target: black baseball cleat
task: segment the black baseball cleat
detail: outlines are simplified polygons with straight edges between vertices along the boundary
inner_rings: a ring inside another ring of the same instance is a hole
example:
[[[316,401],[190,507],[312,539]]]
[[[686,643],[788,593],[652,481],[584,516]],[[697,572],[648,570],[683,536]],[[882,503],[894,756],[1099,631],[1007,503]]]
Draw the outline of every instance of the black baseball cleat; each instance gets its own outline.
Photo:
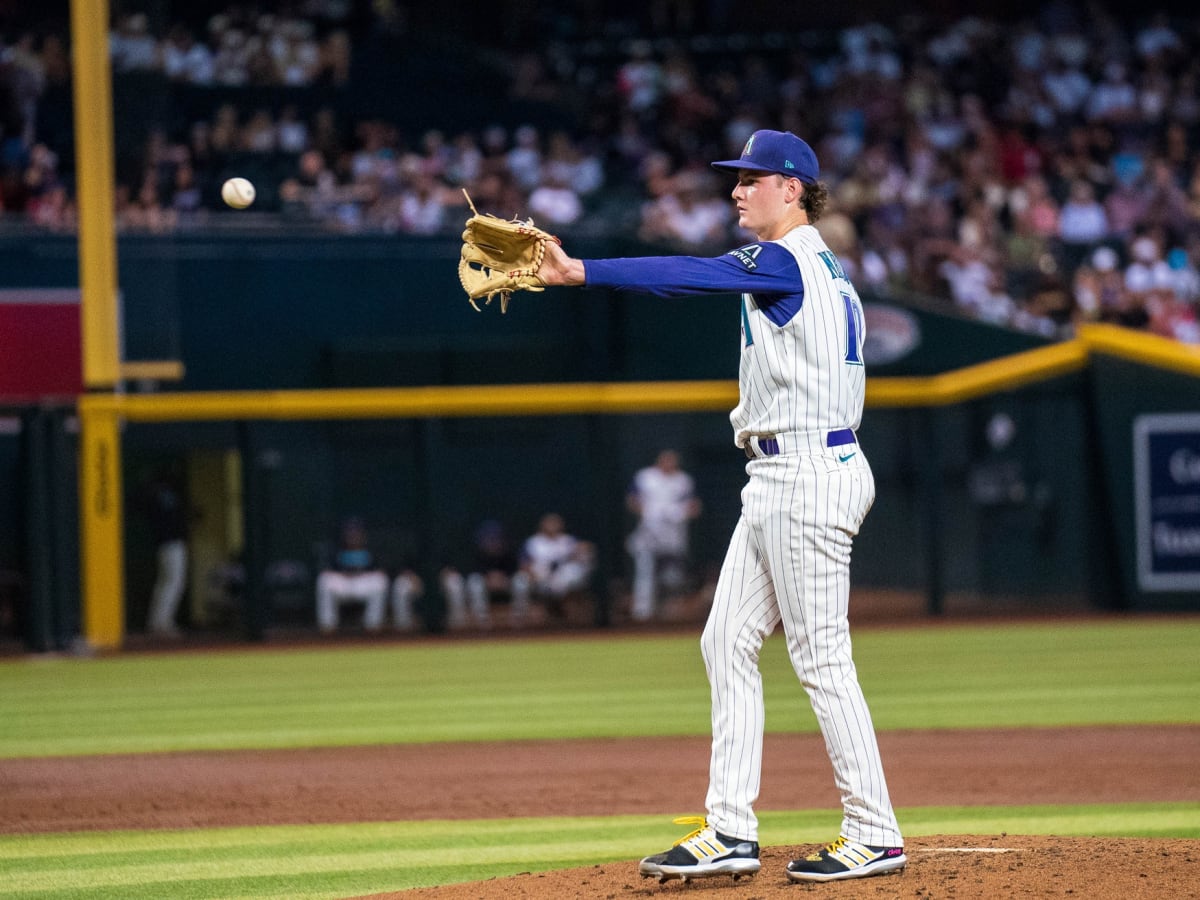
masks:
[[[676,877],[686,882],[688,879],[730,875],[735,879],[744,875],[754,875],[760,868],[758,842],[747,841],[721,834],[708,826],[706,819],[701,817],[683,817],[674,820],[675,824],[699,826],[695,830],[679,841],[668,851],[647,857],[640,861],[639,872],[644,877],[658,877],[661,883]]]
[[[786,870],[788,878],[793,881],[823,882],[864,877],[900,871],[907,865],[907,858],[902,847],[882,847],[865,845],[841,837],[808,857],[789,862]]]

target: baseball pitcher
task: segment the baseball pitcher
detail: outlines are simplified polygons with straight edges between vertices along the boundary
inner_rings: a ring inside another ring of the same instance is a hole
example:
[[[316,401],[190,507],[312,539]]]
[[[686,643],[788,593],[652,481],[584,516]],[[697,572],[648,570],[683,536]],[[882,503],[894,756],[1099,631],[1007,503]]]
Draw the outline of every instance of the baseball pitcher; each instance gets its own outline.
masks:
[[[740,225],[757,239],[716,258],[676,257],[583,260],[569,257],[554,239],[540,242],[543,257],[533,275],[536,286],[578,285],[631,290],[667,297],[711,293],[740,293],[740,398],[730,417],[736,446],[748,457],[740,518],[733,533],[700,645],[711,686],[713,738],[706,817],[679,821],[697,827],[668,851],[643,859],[639,872],[662,879],[754,874],[760,867],[755,802],[759,792],[764,722],[763,694],[757,660],[764,639],[781,624],[791,660],[820,725],[843,804],[842,832],[835,841],[787,865],[786,874],[793,881],[831,881],[899,871],[906,865],[903,841],[891,804],[873,726],[852,659],[847,616],[852,542],[875,498],[874,478],[856,434],[864,402],[863,317],[859,295],[814,226],[828,198],[812,148],[793,133],[763,130],[753,133],[739,159],[713,163],[714,168],[737,173],[732,195]]]

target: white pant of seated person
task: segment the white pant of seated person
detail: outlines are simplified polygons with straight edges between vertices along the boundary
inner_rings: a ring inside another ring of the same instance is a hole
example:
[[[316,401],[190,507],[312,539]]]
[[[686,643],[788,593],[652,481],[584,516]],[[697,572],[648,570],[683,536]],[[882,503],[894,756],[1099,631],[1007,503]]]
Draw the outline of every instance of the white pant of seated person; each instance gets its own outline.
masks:
[[[393,583],[391,599],[393,625],[396,629],[406,631],[410,630],[414,627],[413,610],[413,601],[423,593],[422,581],[414,574],[406,572],[397,576]]]
[[[569,560],[558,565],[548,572],[539,573],[536,569],[532,572],[532,591],[539,596],[561,599],[573,592],[586,589],[593,567],[589,561]]]
[[[363,625],[367,631],[377,631],[382,627],[389,584],[387,574],[378,571],[350,573],[327,571],[318,576],[316,588],[317,624],[321,631],[333,631],[338,627],[340,604],[347,601],[363,602],[365,606]]]
[[[447,605],[448,623],[452,628],[464,627],[469,620],[481,627],[489,627],[491,623],[490,598],[485,576],[481,573],[471,573],[464,578],[460,572],[448,571],[443,575],[442,586]],[[514,625],[524,621],[528,614],[530,595],[530,580],[524,572],[517,572],[509,579],[510,617]]]

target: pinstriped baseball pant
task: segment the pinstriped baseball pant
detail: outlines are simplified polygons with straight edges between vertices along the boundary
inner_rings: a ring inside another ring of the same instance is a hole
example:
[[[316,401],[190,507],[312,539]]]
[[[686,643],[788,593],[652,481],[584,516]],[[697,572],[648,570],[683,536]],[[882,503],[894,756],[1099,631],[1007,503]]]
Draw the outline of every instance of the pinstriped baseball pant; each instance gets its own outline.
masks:
[[[713,739],[707,807],[709,824],[722,834],[757,841],[757,820],[752,807],[759,794],[763,745],[764,705],[758,658],[764,640],[782,623],[793,668],[808,695],[821,730],[843,802],[843,836],[870,845],[901,846],[903,842],[890,801],[871,717],[860,687],[852,657],[848,623],[849,569],[852,541],[875,498],[874,477],[860,447],[850,459],[840,460],[846,448],[827,448],[810,453],[754,459],[747,464],[749,480],[742,492],[743,508],[728,549],[701,644],[711,688]]]

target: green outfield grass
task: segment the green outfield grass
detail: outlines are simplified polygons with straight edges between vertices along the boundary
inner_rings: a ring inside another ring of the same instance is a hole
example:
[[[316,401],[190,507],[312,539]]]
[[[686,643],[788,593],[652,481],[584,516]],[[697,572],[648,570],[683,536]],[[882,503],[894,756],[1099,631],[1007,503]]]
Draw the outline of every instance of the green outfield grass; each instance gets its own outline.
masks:
[[[62,835],[0,836],[0,900],[83,900],[194,900],[248,898],[331,898],[621,861],[633,875],[632,860],[670,844],[680,830],[662,816],[620,816],[595,819],[568,818],[381,823],[140,832],[97,832]],[[1115,806],[943,808],[900,809],[899,815],[907,835],[968,834],[1200,837],[1200,804],[1128,804]],[[767,845],[821,843],[836,830],[841,814],[833,811],[762,812],[760,838]]]
[[[583,636],[555,641],[509,639],[395,643],[303,649],[253,649],[211,653],[123,655],[94,659],[28,657],[0,662],[0,757],[204,749],[269,748],[507,739],[706,734],[709,728],[709,695],[695,633],[681,636]],[[962,728],[1079,724],[1200,722],[1200,618],[1185,617],[1046,624],[964,625],[857,631],[854,653],[878,728]],[[782,639],[775,635],[762,652],[769,731],[815,731],[815,721],[789,667]]]

